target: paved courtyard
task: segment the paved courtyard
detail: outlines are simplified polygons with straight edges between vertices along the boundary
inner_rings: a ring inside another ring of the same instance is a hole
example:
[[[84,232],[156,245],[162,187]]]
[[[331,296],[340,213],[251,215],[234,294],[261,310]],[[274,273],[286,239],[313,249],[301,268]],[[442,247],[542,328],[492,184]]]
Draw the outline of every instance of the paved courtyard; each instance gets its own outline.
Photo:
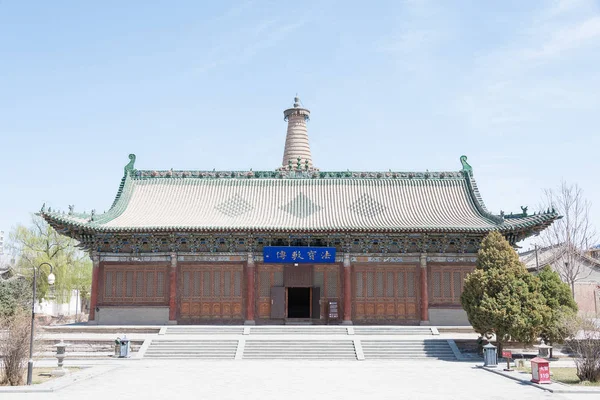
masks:
[[[592,394],[554,394],[504,378],[478,368],[469,362],[420,361],[416,362],[378,361],[351,362],[341,361],[236,361],[156,360],[128,360],[116,364],[117,368],[98,376],[72,384],[54,393],[1,393],[2,400],[31,399],[89,400],[94,399],[203,399],[244,399],[277,400],[316,399],[476,399],[573,399],[594,398]]]

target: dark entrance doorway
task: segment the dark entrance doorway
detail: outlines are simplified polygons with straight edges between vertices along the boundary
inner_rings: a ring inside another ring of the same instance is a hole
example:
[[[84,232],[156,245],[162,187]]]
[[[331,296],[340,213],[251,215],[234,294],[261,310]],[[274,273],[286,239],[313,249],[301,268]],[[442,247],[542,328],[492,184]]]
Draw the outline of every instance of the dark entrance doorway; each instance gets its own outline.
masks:
[[[311,302],[311,287],[288,287],[288,299],[287,306],[288,304],[288,309],[287,318],[310,318]]]

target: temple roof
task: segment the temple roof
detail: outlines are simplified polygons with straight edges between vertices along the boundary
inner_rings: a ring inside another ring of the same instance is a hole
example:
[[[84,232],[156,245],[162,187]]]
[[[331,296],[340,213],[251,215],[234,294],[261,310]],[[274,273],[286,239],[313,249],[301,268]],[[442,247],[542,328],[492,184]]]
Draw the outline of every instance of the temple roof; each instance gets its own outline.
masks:
[[[494,215],[487,211],[477,188],[470,165],[461,156],[462,170],[447,172],[327,172],[305,169],[303,165],[276,171],[144,171],[134,169],[135,155],[130,155],[131,162],[125,167],[125,173],[115,200],[109,211],[103,214],[76,214],[72,209],[67,213],[43,209],[39,213],[53,226],[76,228],[89,233],[174,231],[183,232],[194,231],[217,232],[229,231],[272,232],[426,232],[484,233],[493,230],[510,233],[520,231],[539,232],[559,217],[554,210],[527,216],[526,208],[518,215]]]

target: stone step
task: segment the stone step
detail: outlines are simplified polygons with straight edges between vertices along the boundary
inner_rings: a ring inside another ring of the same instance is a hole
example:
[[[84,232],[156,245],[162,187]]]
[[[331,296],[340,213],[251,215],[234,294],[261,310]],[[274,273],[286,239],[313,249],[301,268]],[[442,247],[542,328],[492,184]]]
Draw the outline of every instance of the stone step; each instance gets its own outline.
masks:
[[[178,359],[183,358],[206,359],[235,359],[235,355],[238,347],[238,340],[153,340],[144,355],[144,358]]]
[[[250,335],[273,335],[312,334],[335,335],[347,335],[347,329],[344,327],[337,327],[335,326],[331,327],[309,326],[286,326],[268,327],[250,327]]]
[[[368,327],[354,326],[354,334],[357,335],[431,335],[433,334],[431,329],[427,327]]]
[[[347,359],[356,360],[356,354],[353,341],[349,340],[340,340],[336,341],[326,340],[255,340],[246,340],[243,358],[246,359],[320,359],[324,360],[329,359]]]
[[[173,326],[171,327],[167,327],[165,335],[192,335],[196,334],[200,335],[207,334],[212,334],[216,335],[221,334],[243,334],[244,328],[240,326],[224,327],[218,326],[214,327],[206,326]]]
[[[452,350],[447,341],[443,340],[425,340],[417,341],[413,340],[409,341],[393,340],[362,340],[361,343],[365,359],[425,359],[430,358],[452,360],[456,359]]]

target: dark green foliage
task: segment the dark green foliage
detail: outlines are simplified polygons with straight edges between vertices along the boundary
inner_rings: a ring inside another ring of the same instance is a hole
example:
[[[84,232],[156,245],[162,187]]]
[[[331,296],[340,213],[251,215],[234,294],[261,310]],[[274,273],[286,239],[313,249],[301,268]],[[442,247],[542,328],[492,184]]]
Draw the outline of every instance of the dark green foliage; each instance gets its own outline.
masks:
[[[461,298],[461,303],[467,314],[470,322],[477,332],[484,335],[496,334],[498,342],[502,342],[510,339],[529,343],[535,340],[543,327],[550,318],[551,313],[541,292],[541,284],[538,278],[529,274],[520,262],[516,253],[502,235],[496,232],[492,232],[483,240],[478,256],[477,269],[465,279],[464,289]]]
[[[566,322],[576,314],[578,309],[577,305],[573,298],[569,285],[562,281],[558,273],[552,270],[549,266],[545,266],[537,276],[540,281],[541,287],[541,291],[546,301],[547,306],[550,308],[551,316],[549,320],[542,330],[540,336],[548,343],[561,343],[573,333]]]
[[[8,280],[0,280],[0,318],[9,317],[14,316],[18,309],[24,309],[30,307],[32,294],[30,285],[26,279],[14,277]]]

